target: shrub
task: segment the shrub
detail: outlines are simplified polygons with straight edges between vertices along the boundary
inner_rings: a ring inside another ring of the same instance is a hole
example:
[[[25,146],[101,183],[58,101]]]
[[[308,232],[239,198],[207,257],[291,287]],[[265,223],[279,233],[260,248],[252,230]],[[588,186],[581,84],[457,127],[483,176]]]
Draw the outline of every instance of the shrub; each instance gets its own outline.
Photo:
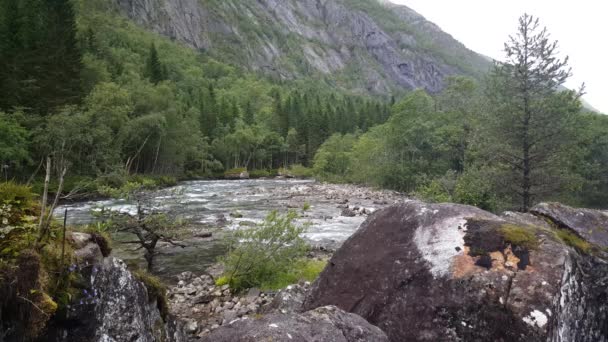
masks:
[[[280,276],[290,272],[297,261],[304,257],[306,250],[306,245],[302,237],[306,225],[297,225],[293,222],[298,216],[295,211],[291,211],[284,215],[279,215],[277,211],[272,211],[263,222],[254,227],[237,231],[228,241],[229,252],[221,260],[226,270],[224,275],[233,289],[237,291],[253,287],[260,287],[264,284],[272,284],[277,282]]]
[[[422,186],[418,187],[415,193],[416,196],[426,201],[437,203],[443,203],[453,201],[447,189],[444,188],[441,183],[437,180],[433,180]]]
[[[254,170],[250,172],[250,178],[256,179],[257,178],[266,178],[271,176],[269,171],[265,170]]]
[[[266,290],[278,290],[284,288],[289,285],[297,283],[300,281],[314,281],[323,270],[328,262],[324,260],[315,260],[301,259],[294,262],[294,263],[289,270],[280,273],[271,279],[263,282],[260,286],[261,289]]]
[[[536,236],[535,232],[535,228],[530,226],[519,226],[511,224],[503,224],[500,229],[501,234],[502,234],[505,241],[510,243],[514,245],[524,247],[528,249],[534,249],[538,248],[539,242]]]
[[[300,164],[295,164],[293,165],[292,165],[288,168],[280,168],[277,172],[281,175],[298,178],[309,178],[313,176],[313,169],[309,168],[306,167]]]
[[[36,208],[38,204],[34,201],[35,196],[29,186],[21,185],[15,183],[11,181],[12,182],[0,183],[0,227],[22,224],[25,216],[38,214]]]
[[[241,173],[245,172],[248,170],[245,168],[234,168],[232,169],[226,170],[224,173],[224,178],[239,178]]]

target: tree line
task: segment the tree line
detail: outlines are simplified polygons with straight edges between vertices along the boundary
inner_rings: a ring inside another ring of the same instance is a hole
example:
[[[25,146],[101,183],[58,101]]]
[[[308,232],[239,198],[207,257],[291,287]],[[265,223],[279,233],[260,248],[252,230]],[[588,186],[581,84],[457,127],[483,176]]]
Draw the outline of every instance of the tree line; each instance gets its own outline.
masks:
[[[433,97],[420,90],[412,92],[394,105],[389,120],[363,134],[333,135],[321,146],[314,160],[315,173],[322,179],[370,184],[400,190],[429,200],[459,202],[495,211],[514,209],[525,211],[539,201],[556,200],[576,205],[604,208],[608,202],[608,139],[608,116],[586,112],[580,105],[584,87],[577,91],[566,90],[561,87],[571,75],[566,59],[557,57],[557,42],[551,40],[536,18],[525,15],[520,18],[518,30],[505,45],[506,60],[498,63],[481,83],[464,77],[449,78],[444,92]]]
[[[0,128],[4,133],[0,139],[1,152],[0,156],[5,176],[27,178],[49,156],[69,168],[69,174],[97,177],[109,174],[163,174],[196,177],[211,176],[231,168],[274,169],[295,163],[309,165],[317,149],[330,134],[363,131],[387,119],[390,111],[386,100],[345,94],[317,81],[276,82],[210,58],[200,53],[145,31],[114,12],[113,5],[103,1],[35,0],[0,0],[0,61],[5,65],[0,76],[2,95],[0,101]]]
[[[584,112],[579,101],[582,91],[560,90],[571,73],[566,61],[556,57],[557,46],[535,18],[522,16],[517,33],[505,44],[506,58],[481,81],[458,76],[447,79],[444,92],[432,96],[418,89],[399,99],[357,96],[337,90],[320,80],[274,81],[224,63],[139,28],[114,12],[113,5],[101,0],[0,0],[0,63],[7,67],[0,68],[0,160],[4,178],[29,179],[51,156],[55,175],[68,168],[68,174],[109,179],[108,175],[148,174],[209,177],[233,168],[268,170],[296,164],[313,167],[318,178],[339,182],[347,181],[397,189],[429,199],[462,202],[493,210],[511,208],[526,210],[537,201],[553,199],[575,204],[600,207],[608,203],[608,124],[605,116]]]

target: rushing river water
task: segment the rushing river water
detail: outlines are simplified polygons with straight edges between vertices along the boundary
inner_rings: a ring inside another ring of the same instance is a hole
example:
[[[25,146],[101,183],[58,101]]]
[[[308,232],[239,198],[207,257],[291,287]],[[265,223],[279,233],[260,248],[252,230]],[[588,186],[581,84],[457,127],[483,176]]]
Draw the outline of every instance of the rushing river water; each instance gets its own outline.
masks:
[[[190,181],[181,183],[175,187],[150,193],[151,205],[155,210],[166,212],[173,217],[184,219],[194,227],[189,237],[183,238],[188,247],[183,248],[168,246],[161,246],[159,255],[155,257],[155,273],[172,282],[175,275],[185,271],[200,272],[216,261],[218,256],[225,252],[221,239],[222,232],[239,229],[260,221],[272,210],[286,211],[290,208],[302,209],[306,202],[311,206],[299,221],[311,223],[304,237],[313,245],[335,247],[349,237],[367,217],[360,215],[349,217],[341,215],[345,203],[372,211],[388,203],[386,199],[392,197],[386,193],[351,186],[321,184],[311,180],[268,179],[264,180],[204,181]],[[55,212],[56,218],[63,218],[64,209],[68,209],[68,224],[76,225],[94,222],[95,218],[92,212],[102,208],[134,214],[136,210],[136,204],[124,199],[85,202],[58,207]],[[123,244],[115,243],[114,255],[129,261],[141,260],[141,251],[133,252]],[[228,221],[224,228],[214,231],[214,238],[210,239],[195,238],[197,229],[201,231],[216,228],[218,220],[224,216]],[[115,239],[124,241],[126,237],[118,235]]]

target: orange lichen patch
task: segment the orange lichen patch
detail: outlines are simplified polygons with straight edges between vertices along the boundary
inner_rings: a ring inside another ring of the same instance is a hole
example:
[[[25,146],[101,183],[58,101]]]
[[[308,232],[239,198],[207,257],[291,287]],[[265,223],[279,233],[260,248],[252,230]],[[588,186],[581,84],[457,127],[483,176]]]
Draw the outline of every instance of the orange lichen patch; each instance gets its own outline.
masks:
[[[505,267],[510,268],[517,268],[517,264],[521,261],[520,260],[513,252],[510,246],[509,246],[503,252],[506,257]]]
[[[505,263],[505,259],[503,253],[499,251],[495,251],[490,253],[489,254],[492,260],[492,269],[502,270],[506,267],[504,265]]]
[[[464,248],[464,252],[455,257],[452,264],[452,272],[453,278],[462,278],[473,274],[479,272],[483,270],[483,268],[475,265],[477,259],[469,255],[469,247],[465,246]]]

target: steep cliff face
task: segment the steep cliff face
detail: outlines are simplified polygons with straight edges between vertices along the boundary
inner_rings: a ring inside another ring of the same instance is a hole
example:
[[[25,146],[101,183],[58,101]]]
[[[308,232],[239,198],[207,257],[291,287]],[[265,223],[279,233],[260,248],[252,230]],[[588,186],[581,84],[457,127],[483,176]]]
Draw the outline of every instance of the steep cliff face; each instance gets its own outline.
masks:
[[[229,0],[114,0],[117,6],[123,14],[147,28],[217,57],[281,79],[292,79],[307,76],[323,79],[337,86],[363,93],[385,93],[400,89],[424,88],[431,92],[440,91],[446,76],[456,74],[477,75],[491,65],[487,59],[471,51],[411,9],[373,0],[263,0],[257,1]]]

